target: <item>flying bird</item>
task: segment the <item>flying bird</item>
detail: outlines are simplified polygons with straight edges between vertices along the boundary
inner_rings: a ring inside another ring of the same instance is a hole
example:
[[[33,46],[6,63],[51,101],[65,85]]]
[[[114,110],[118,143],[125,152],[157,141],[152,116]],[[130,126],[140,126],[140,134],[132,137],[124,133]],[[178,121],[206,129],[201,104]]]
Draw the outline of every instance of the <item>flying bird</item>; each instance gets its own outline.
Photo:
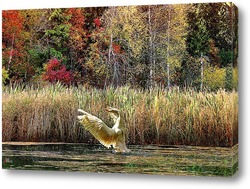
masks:
[[[78,112],[83,114],[85,115],[80,115],[79,114],[78,119],[83,127],[87,130],[102,144],[109,149],[112,145],[116,152],[128,152],[132,151],[128,149],[125,142],[125,128],[123,123],[121,120],[120,112],[117,108],[107,107],[106,110],[114,121],[115,123],[113,127],[111,128],[106,125],[102,120],[95,116],[90,114],[91,113],[86,112],[81,109],[78,109]]]

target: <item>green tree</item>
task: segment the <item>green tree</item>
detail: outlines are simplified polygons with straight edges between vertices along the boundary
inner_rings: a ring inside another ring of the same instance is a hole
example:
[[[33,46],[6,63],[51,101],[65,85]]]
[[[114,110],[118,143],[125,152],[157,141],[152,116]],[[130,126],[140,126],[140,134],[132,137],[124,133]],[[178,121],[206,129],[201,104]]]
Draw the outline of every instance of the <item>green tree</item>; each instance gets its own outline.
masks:
[[[189,33],[187,41],[188,49],[189,54],[194,57],[200,57],[202,53],[203,55],[207,55],[209,50],[209,39],[210,37],[209,32],[206,25],[207,25],[206,20],[204,17],[204,13],[207,7],[207,4],[193,4],[190,9],[188,15],[189,29]]]
[[[24,29],[25,27],[23,42],[24,40],[24,46],[25,50],[27,53],[27,61],[30,66],[35,70],[31,76],[30,74],[30,78],[32,78],[32,82],[35,78],[39,78],[39,75],[41,75],[43,70],[43,64],[49,59],[48,54],[48,50],[46,44],[45,40],[44,42],[45,36],[45,31],[49,26],[49,19],[50,9],[29,9],[25,10],[21,10],[20,12],[22,15],[24,19]]]
[[[49,26],[45,31],[45,35],[46,39],[45,39],[49,55],[49,58],[57,58],[63,60],[64,63],[67,62],[67,56],[68,50],[67,45],[69,42],[69,38],[70,26],[69,22],[70,16],[65,13],[65,9],[52,9],[49,18]]]

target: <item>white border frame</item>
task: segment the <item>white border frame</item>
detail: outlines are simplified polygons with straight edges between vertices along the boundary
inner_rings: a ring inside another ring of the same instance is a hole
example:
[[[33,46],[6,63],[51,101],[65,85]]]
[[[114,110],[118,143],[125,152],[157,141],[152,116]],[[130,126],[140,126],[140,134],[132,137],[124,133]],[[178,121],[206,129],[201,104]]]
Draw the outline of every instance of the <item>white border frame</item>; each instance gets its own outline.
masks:
[[[240,109],[239,114],[240,121],[239,130],[239,170],[233,178],[207,177],[175,176],[143,175],[130,174],[124,175],[125,174],[93,173],[85,173],[42,171],[32,171],[0,170],[0,184],[1,188],[18,188],[23,187],[28,188],[44,189],[45,187],[62,189],[67,188],[105,188],[140,188],[144,189],[149,188],[157,188],[161,189],[166,188],[183,188],[187,189],[202,188],[202,189],[209,188],[224,188],[228,189],[233,188],[246,188],[250,182],[249,155],[250,125],[249,117],[250,108],[250,95],[249,91],[250,71],[249,69],[250,65],[249,54],[250,34],[249,24],[250,16],[250,9],[249,2],[245,0],[232,0],[239,9],[239,79],[240,83],[239,88]],[[195,0],[146,0],[142,1],[138,0],[92,0],[88,1],[74,0],[0,0],[0,10],[13,9],[48,8],[56,8],[106,6],[122,5],[159,4],[190,3],[213,2],[227,2],[225,1]],[[2,13],[0,19],[0,32],[2,36]],[[2,146],[0,146],[1,155],[0,159],[2,163]],[[0,138],[2,142],[2,128],[0,134]],[[2,61],[2,52],[0,57]],[[1,38],[0,44],[3,43]],[[3,110],[1,105],[0,110]],[[0,122],[2,120],[0,116]]]

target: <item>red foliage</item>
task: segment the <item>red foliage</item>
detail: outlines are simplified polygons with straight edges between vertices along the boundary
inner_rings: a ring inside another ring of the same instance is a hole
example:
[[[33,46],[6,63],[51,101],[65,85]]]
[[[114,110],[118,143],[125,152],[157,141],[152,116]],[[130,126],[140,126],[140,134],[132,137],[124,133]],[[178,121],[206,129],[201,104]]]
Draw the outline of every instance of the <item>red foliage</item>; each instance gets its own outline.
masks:
[[[99,28],[101,24],[101,22],[99,18],[95,18],[94,21],[95,24],[97,28]]]
[[[43,75],[42,79],[50,82],[53,83],[60,81],[58,82],[69,85],[73,80],[73,77],[71,72],[66,70],[66,69],[65,65],[61,65],[61,64],[58,60],[54,58],[55,59],[51,59],[46,66],[45,71],[46,71]]]

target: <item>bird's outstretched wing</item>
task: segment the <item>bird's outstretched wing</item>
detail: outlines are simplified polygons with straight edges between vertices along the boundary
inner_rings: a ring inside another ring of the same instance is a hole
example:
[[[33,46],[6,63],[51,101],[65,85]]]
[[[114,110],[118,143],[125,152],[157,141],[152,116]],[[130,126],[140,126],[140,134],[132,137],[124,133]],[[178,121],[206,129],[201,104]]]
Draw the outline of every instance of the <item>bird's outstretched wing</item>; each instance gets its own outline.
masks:
[[[78,118],[83,127],[87,130],[102,144],[108,148],[110,148],[113,143],[115,139],[115,131],[110,128],[100,119],[80,109],[78,111],[86,115],[82,115],[78,116]]]

